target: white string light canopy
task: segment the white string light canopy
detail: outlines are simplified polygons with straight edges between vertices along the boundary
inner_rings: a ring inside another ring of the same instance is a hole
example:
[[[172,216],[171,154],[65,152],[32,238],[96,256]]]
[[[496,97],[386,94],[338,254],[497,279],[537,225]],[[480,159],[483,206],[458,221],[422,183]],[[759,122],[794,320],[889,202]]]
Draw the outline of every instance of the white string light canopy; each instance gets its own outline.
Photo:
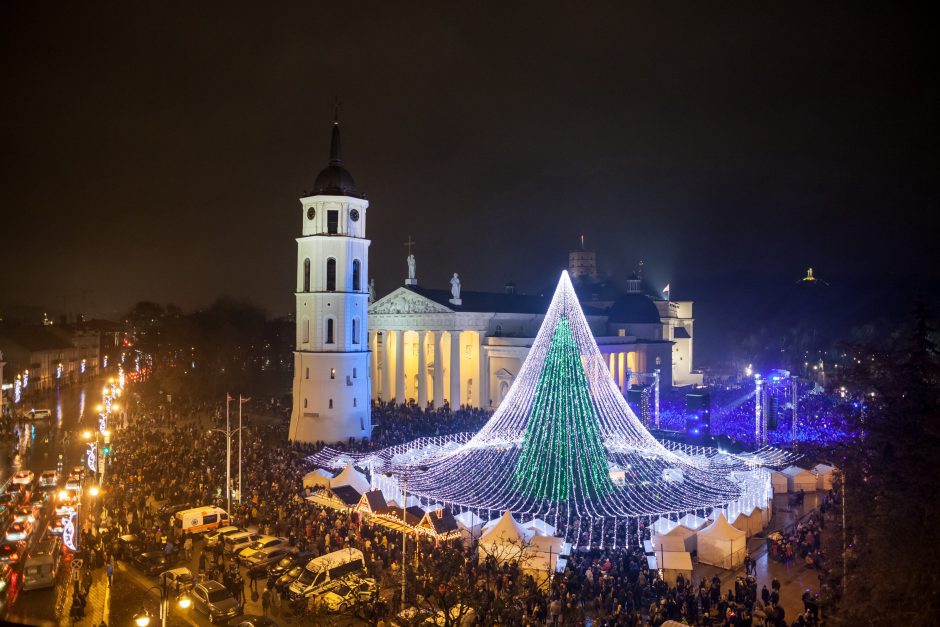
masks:
[[[428,504],[489,513],[508,510],[518,516],[543,518],[566,527],[576,520],[588,521],[649,519],[662,516],[675,519],[689,513],[736,512],[765,506],[772,495],[768,469],[792,462],[794,455],[768,447],[746,454],[734,455],[708,447],[659,442],[642,424],[615,385],[586,320],[567,272],[563,272],[544,320],[517,378],[492,417],[477,433],[420,439],[367,454],[353,454],[327,448],[307,459],[316,466],[336,469],[352,464],[375,474],[408,475],[408,492]]]

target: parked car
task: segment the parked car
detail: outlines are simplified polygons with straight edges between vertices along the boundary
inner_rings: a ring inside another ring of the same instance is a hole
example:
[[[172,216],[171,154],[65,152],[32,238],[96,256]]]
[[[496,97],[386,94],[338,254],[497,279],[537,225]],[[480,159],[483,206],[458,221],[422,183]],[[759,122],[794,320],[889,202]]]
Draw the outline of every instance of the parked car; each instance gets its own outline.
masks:
[[[15,542],[5,542],[0,545],[0,564],[14,564],[19,562],[26,548],[26,543],[22,541],[17,541]]]
[[[268,566],[275,565],[282,559],[297,553],[298,548],[289,546],[278,546],[260,550],[245,561],[249,566],[248,575],[252,578],[259,578],[268,576]]]
[[[47,419],[51,418],[52,414],[51,410],[47,409],[33,409],[26,414],[32,420],[36,420]]]
[[[289,555],[285,555],[282,559],[268,567],[267,574],[270,576],[280,577],[297,566],[303,566],[317,555],[309,551]]]
[[[213,548],[227,536],[236,533],[242,532],[246,530],[233,526],[225,526],[208,532],[204,535],[206,548]]]
[[[210,621],[214,623],[227,620],[237,615],[241,608],[229,590],[219,582],[210,580],[193,586],[191,595],[194,609],[199,612],[206,614]]]
[[[136,535],[132,534],[127,534],[119,537],[117,541],[118,548],[117,555],[119,559],[128,560],[140,553],[143,546],[143,540]]]
[[[29,470],[24,470],[19,471],[14,475],[12,480],[12,484],[18,486],[23,485],[28,486],[32,485],[35,477],[33,472]]]
[[[263,550],[283,546],[288,546],[289,542],[287,538],[270,536],[261,536],[252,543],[238,551],[236,560],[243,564],[249,563],[254,556]]]
[[[306,564],[304,563],[298,563],[288,571],[280,576],[275,583],[275,588],[278,592],[283,593],[289,589],[292,583],[298,579],[303,572]]]
[[[34,508],[28,505],[20,505],[15,508],[13,515],[13,522],[17,523],[34,523],[36,518]]]
[[[368,578],[351,577],[319,597],[319,601],[328,611],[335,612],[343,611],[356,606],[360,604],[373,601],[378,596],[378,587],[374,579]]]
[[[132,563],[148,576],[154,576],[165,571],[174,564],[174,557],[171,555],[167,555],[162,551],[147,551],[149,552],[139,553],[132,558]]]
[[[222,539],[225,555],[235,555],[244,548],[250,545],[262,536],[260,534],[248,531],[242,531],[227,535]]]
[[[193,575],[189,568],[183,567],[178,567],[161,573],[160,578],[161,582],[166,581],[167,588],[178,594],[184,591],[192,588],[194,581]]]
[[[32,528],[31,524],[27,522],[14,522],[7,528],[4,538],[7,542],[25,541],[28,538]]]
[[[57,487],[59,480],[59,476],[57,470],[46,470],[41,473],[39,480],[39,484],[41,488],[53,488]]]

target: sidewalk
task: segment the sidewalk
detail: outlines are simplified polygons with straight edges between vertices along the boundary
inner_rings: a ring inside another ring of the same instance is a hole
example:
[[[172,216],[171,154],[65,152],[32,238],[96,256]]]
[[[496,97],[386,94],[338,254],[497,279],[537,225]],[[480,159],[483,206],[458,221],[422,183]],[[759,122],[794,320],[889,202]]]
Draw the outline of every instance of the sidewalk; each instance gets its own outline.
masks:
[[[823,495],[822,491],[806,494],[803,506],[787,507],[787,494],[776,495],[774,501],[774,514],[768,527],[759,535],[748,539],[748,550],[755,561],[758,596],[764,584],[771,590],[771,581],[776,577],[781,584],[780,597],[780,605],[784,610],[788,624],[803,612],[802,593],[808,589],[814,593],[819,591],[818,571],[806,568],[800,559],[787,564],[775,560],[771,560],[767,553],[765,537],[768,533],[790,526],[810,511],[817,508]],[[733,590],[736,578],[744,575],[743,566],[733,571],[694,562],[693,577],[696,581],[704,577],[708,580],[717,575],[721,581],[722,594],[726,594],[729,589]]]

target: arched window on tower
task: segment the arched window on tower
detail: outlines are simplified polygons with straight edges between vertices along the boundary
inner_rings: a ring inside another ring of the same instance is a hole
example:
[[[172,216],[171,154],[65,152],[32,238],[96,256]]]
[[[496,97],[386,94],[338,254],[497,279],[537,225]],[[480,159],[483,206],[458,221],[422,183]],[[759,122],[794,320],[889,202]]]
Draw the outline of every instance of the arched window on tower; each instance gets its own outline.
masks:
[[[308,318],[304,317],[302,321],[302,343],[309,343],[310,339],[309,337],[310,333],[310,326]]]
[[[326,323],[325,344],[334,344],[334,318],[327,318]]]
[[[328,258],[326,265],[326,291],[336,291],[336,258]]]
[[[351,332],[352,331],[351,343],[357,345],[360,343],[359,338],[359,318],[355,317],[352,320]]]
[[[311,263],[309,258],[304,260],[303,273],[303,292],[309,292],[310,290]]]
[[[361,263],[359,259],[354,259],[352,267],[352,291],[360,291],[361,287],[360,272],[361,274]]]

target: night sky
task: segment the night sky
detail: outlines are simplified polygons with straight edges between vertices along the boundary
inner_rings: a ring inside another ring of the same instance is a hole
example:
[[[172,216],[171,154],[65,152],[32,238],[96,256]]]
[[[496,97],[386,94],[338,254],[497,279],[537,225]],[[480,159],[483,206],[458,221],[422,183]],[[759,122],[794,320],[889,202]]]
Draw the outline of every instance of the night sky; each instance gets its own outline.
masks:
[[[900,3],[834,6],[689,3],[671,8],[571,3],[556,11],[547,3],[376,3],[297,3],[293,10],[254,3],[113,4],[25,2],[0,6],[3,57],[2,152],[4,302],[108,315],[142,298],[197,308],[222,295],[250,298],[274,315],[291,311],[301,196],[327,162],[332,102],[340,97],[345,164],[370,200],[371,269],[380,295],[402,284],[406,237],[415,237],[419,283],[446,288],[449,273],[459,272],[465,289],[499,289],[510,279],[530,293],[551,285],[581,233],[598,253],[600,270],[622,278],[643,258],[655,286],[671,282],[675,298],[728,299],[754,282],[791,284],[811,265],[832,284],[937,284],[938,75],[928,16]]]

